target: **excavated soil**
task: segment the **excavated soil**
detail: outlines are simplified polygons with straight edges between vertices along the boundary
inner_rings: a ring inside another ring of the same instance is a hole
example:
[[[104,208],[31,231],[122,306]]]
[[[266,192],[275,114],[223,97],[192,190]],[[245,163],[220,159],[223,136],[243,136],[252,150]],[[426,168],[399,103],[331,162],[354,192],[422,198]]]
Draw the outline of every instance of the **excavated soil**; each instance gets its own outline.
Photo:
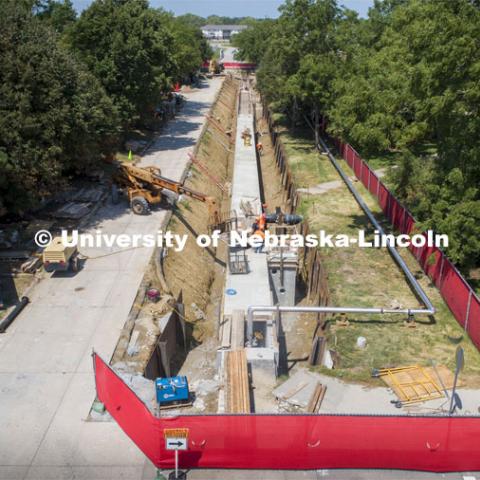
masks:
[[[176,297],[182,292],[186,320],[193,325],[193,338],[199,342],[214,334],[218,317],[213,318],[221,303],[225,269],[226,248],[222,242],[218,248],[202,248],[196,244],[197,235],[209,233],[208,228],[210,221],[208,209],[206,205],[193,199],[186,198],[180,202],[167,228],[174,233],[182,235],[187,234],[188,238],[185,248],[181,253],[169,250],[164,262],[165,279],[172,294]],[[222,212],[228,211],[230,202],[229,193],[233,162],[233,145],[229,144],[229,136],[224,134],[210,123],[199,142],[196,157],[208,171],[208,175],[197,165],[193,164],[185,183],[188,187],[218,199]],[[235,82],[227,78],[210,115],[221,125],[225,132],[232,132],[230,138],[234,138],[235,121],[236,87]],[[223,187],[223,192],[217,183]]]
[[[128,370],[142,374],[155,348],[160,331],[155,320],[172,311],[180,293],[184,304],[189,348],[195,348],[207,339],[214,337],[223,286],[226,250],[222,243],[217,250],[198,247],[196,237],[201,234],[208,234],[209,216],[207,205],[192,198],[181,197],[173,209],[171,218],[166,229],[175,234],[188,235],[185,250],[176,253],[173,248],[163,251],[163,261],[160,267],[157,259],[162,252],[155,252],[145,274],[130,315],[120,337],[111,364],[127,364]],[[185,186],[217,199],[222,211],[228,209],[233,148],[230,144],[230,137],[224,131],[234,136],[237,81],[227,76],[209,114],[222,129],[207,123],[195,150],[195,157],[208,172],[193,163],[185,181]],[[153,304],[145,300],[148,288],[158,288],[161,293],[160,302]],[[138,337],[136,344],[141,346],[133,356],[126,353],[133,331]],[[184,355],[173,359],[173,371],[178,372],[185,360]],[[213,345],[206,350],[214,352],[217,348]]]

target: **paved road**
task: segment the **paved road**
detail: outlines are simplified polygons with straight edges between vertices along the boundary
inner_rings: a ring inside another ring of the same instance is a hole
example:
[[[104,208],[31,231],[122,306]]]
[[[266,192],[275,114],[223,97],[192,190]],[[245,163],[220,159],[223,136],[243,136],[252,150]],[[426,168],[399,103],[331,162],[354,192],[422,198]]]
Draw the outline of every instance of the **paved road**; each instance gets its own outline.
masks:
[[[441,480],[471,480],[480,479],[479,472],[475,475],[466,473],[462,474],[458,473],[452,474],[434,474],[426,472],[407,472],[388,470],[327,470],[305,471],[291,471],[231,470],[201,470],[188,472],[188,480]]]
[[[86,422],[95,394],[91,357],[92,348],[108,359],[112,355],[120,332],[129,312],[153,249],[139,248],[97,258],[89,258],[78,275],[58,275],[42,280],[30,294],[31,302],[5,334],[0,336],[0,480],[13,479],[130,479],[153,478],[143,455],[114,422]],[[187,152],[191,150],[199,136],[207,112],[221,84],[221,79],[215,79],[187,95],[188,101],[181,114],[156,141],[145,157],[144,163],[160,165],[166,176],[179,180],[188,161]],[[166,218],[165,212],[157,211],[148,217],[134,216],[125,205],[107,205],[100,210],[87,230],[91,232],[101,228],[102,233],[152,234],[158,230]],[[115,249],[107,248],[99,249],[85,248],[82,252],[91,257],[113,253]]]
[[[223,47],[223,57],[221,60],[224,62],[232,62],[239,61],[235,59],[235,54],[237,50],[236,48],[232,47]]]

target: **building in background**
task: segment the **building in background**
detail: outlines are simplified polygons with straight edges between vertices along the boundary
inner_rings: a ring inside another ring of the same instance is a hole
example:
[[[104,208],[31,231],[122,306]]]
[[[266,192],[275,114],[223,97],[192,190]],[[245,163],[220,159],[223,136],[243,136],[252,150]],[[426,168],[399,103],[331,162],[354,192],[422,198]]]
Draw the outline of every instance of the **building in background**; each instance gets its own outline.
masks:
[[[201,28],[204,37],[208,39],[215,40],[229,40],[234,35],[244,30],[249,27],[246,25],[206,25]]]

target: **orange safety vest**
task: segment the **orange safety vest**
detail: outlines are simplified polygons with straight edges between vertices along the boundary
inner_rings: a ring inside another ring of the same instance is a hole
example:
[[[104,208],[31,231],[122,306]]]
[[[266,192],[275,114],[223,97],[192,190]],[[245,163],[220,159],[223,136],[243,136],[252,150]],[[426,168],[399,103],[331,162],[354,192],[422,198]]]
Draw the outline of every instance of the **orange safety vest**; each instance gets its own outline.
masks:
[[[258,236],[262,238],[262,240],[265,240],[265,234],[263,230],[262,230],[259,229],[255,231],[254,235]]]
[[[263,213],[257,217],[257,222],[259,229],[264,230],[266,225],[266,215]]]

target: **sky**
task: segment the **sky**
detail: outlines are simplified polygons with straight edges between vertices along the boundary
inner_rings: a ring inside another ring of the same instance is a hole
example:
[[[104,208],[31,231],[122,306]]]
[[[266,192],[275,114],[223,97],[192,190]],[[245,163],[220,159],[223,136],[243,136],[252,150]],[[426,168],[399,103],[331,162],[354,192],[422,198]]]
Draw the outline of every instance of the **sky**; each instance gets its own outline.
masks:
[[[284,0],[150,0],[150,5],[154,7],[162,7],[166,10],[171,11],[178,15],[186,13],[192,13],[204,17],[215,14],[221,16],[239,17],[248,16],[259,18],[278,16],[277,7],[282,4]],[[367,16],[368,8],[373,5],[373,0],[339,0],[339,4],[356,11],[363,17]],[[90,4],[92,0],[72,0],[74,6],[79,13]]]

